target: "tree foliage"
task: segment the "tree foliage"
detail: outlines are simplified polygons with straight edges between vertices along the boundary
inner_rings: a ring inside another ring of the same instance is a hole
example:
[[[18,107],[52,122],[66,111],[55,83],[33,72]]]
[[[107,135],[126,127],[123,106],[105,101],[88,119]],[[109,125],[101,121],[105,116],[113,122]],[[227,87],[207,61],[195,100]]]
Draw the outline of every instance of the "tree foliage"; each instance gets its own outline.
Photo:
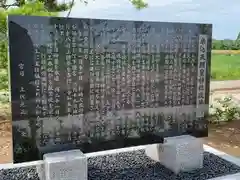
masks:
[[[239,32],[236,40],[240,40],[240,32]]]
[[[138,9],[142,9],[147,7],[149,5],[147,3],[142,0],[130,0],[131,3]]]
[[[240,50],[240,39],[236,39],[238,40],[213,40],[212,43],[212,49],[217,50]]]
[[[42,3],[47,10],[51,12],[56,12],[65,11],[71,8],[73,5],[75,1],[76,0],[71,0],[70,2],[66,3],[60,3],[59,1],[55,0],[37,0],[37,1]],[[30,2],[35,2],[31,0],[16,0],[12,3],[11,4],[7,4],[8,1],[6,0],[0,0],[0,8],[7,9],[12,6],[19,7],[23,6]],[[146,8],[149,5],[143,0],[128,0],[138,9]],[[77,0],[87,4],[88,2],[88,0]]]
[[[30,0],[14,0],[14,2],[10,4],[6,4],[9,2],[6,0],[0,0],[0,7],[1,7],[6,10],[7,9],[9,9],[11,7],[22,7],[27,4],[36,2],[39,3],[43,4],[46,9],[50,12],[57,12],[64,11],[68,10],[71,6],[71,2],[67,3],[60,3],[56,0],[38,0],[34,1]]]

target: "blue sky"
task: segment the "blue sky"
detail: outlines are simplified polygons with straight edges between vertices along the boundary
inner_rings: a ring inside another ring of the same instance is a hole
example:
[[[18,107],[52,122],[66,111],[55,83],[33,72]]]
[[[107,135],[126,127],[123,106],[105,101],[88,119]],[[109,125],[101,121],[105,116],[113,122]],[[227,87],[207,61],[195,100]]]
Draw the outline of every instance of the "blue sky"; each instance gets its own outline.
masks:
[[[148,8],[140,11],[136,10],[130,3],[129,0],[89,0],[89,4],[86,6],[78,0],[75,0],[76,4],[72,10],[71,17],[77,17],[100,18],[118,19],[137,20],[163,21],[180,22],[196,22],[201,23],[205,22],[213,24],[213,37],[219,39],[235,39],[239,31],[240,33],[240,19],[239,21],[240,13],[240,0],[148,0],[149,6]]]

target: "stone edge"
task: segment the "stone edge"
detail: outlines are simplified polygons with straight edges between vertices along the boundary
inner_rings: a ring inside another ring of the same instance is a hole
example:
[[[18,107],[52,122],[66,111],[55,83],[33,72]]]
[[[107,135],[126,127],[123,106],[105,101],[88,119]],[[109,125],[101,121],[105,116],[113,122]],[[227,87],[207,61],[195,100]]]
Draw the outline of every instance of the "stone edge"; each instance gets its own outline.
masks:
[[[223,159],[225,159],[225,160],[237,165],[238,166],[240,166],[240,158],[235,157],[218,150],[211,147],[207,145],[204,145],[204,150],[211,153],[216,155]],[[239,180],[240,178],[240,173],[235,173],[237,174],[233,174],[219,177],[210,179],[208,180]]]
[[[221,88],[210,89],[211,92],[218,92],[231,91],[240,90],[240,87],[224,88],[225,87]]]
[[[92,153],[88,153],[84,154],[89,158],[92,157],[108,155],[120,153],[128,152],[145,149],[148,146],[135,146],[137,147],[132,147],[117,149],[112,150],[102,151]],[[240,166],[240,158],[237,158],[233,156],[227,154],[223,152],[213,148],[209,146],[204,144],[204,151],[206,151],[216,155],[223,159],[228,161],[239,166]],[[25,167],[34,166],[40,166],[44,164],[44,161],[40,161],[35,161],[23,163],[13,164],[14,163],[0,164],[0,169],[9,169]],[[210,179],[208,180],[239,180],[240,178],[240,173],[235,173],[237,174],[228,175]]]

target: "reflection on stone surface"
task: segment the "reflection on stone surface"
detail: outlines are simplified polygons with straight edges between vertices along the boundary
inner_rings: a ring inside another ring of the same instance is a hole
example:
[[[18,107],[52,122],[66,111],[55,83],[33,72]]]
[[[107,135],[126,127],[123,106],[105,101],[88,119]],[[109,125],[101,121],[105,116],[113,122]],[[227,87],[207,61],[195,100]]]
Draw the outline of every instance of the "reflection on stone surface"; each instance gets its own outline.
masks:
[[[59,18],[49,17],[9,16],[9,29],[12,111],[14,134],[14,160],[19,162],[42,158],[42,153],[76,148],[80,148],[83,152],[88,152],[121,147],[162,142],[163,137],[191,134],[197,137],[207,136],[207,123],[206,118],[208,111],[209,81],[209,72],[212,25],[202,24],[147,22],[111,20]],[[21,47],[23,43],[26,47],[23,51]],[[32,157],[25,157],[31,152]]]

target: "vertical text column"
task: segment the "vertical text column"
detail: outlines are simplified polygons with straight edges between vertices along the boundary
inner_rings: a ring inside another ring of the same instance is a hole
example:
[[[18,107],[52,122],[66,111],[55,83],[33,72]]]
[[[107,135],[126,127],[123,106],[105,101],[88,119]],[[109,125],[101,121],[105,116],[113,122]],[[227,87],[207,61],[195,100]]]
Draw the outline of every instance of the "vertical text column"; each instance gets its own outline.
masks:
[[[200,34],[199,37],[198,57],[198,69],[197,88],[197,95],[196,100],[197,98],[196,107],[196,114],[197,120],[202,120],[200,119],[204,118],[204,108],[203,110],[205,103],[205,91],[206,73],[207,54],[207,42],[208,40],[207,35],[204,35]]]

